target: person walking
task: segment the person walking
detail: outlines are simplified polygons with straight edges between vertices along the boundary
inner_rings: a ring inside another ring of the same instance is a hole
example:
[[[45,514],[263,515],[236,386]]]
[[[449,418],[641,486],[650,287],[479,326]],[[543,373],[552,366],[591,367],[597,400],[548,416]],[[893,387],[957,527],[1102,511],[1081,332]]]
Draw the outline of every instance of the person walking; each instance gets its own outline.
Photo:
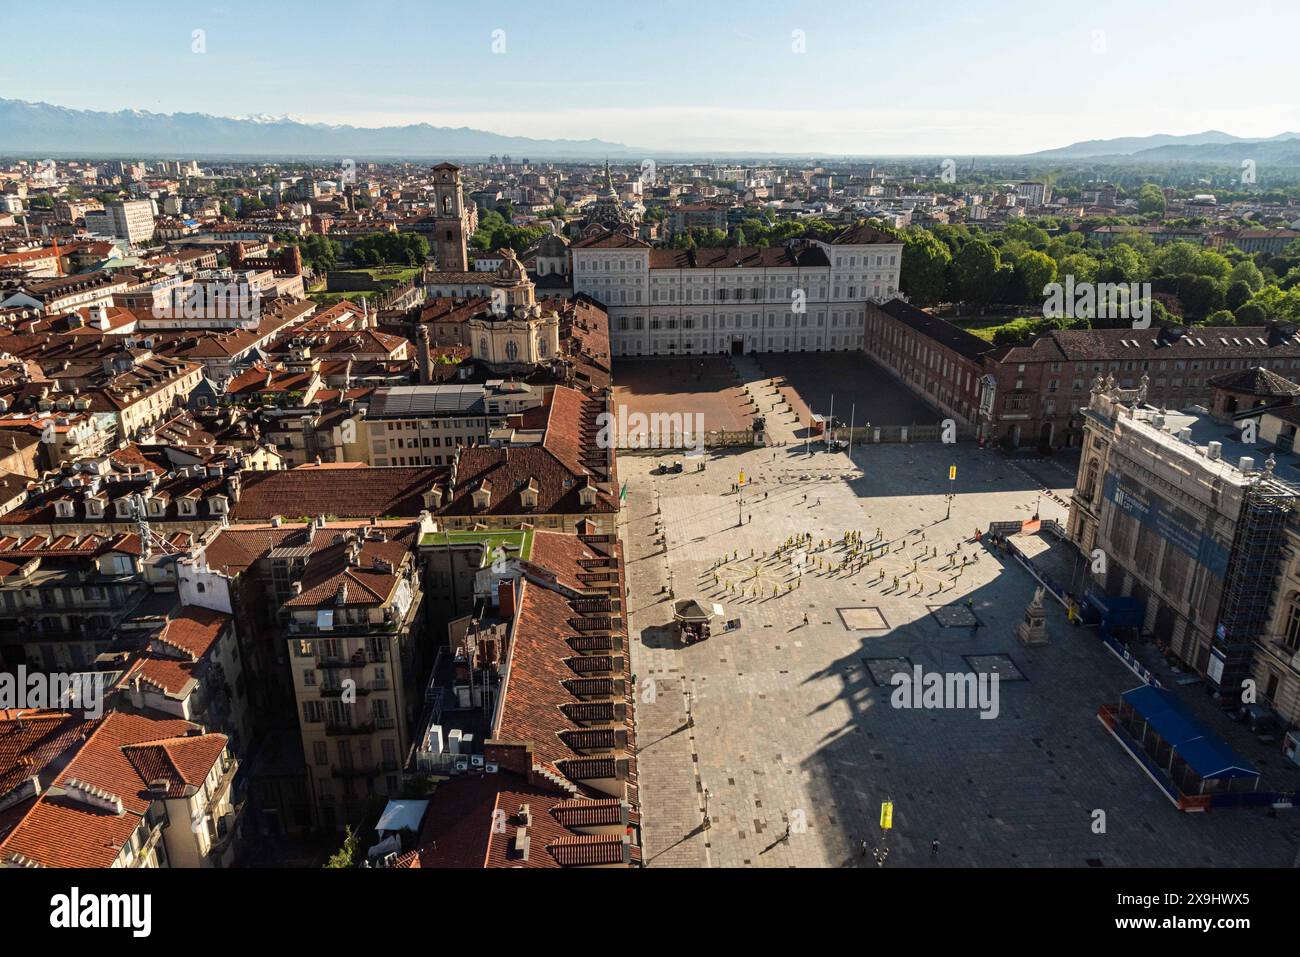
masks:
[[[932,841],[931,848],[931,852],[932,858],[938,859],[940,847],[940,841],[936,839]]]

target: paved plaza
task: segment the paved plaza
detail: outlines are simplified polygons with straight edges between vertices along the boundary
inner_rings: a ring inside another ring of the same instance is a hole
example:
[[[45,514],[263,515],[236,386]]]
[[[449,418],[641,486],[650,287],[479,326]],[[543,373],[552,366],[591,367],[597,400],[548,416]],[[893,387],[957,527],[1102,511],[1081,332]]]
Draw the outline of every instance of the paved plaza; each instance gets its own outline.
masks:
[[[874,445],[808,457],[795,443],[781,448],[710,453],[705,470],[652,476],[656,455],[629,454],[618,460],[629,490],[622,525],[629,573],[633,671],[637,674],[639,766],[646,860],[650,866],[875,867],[872,850],[888,846],[887,866],[1290,866],[1297,857],[1300,811],[1234,810],[1198,815],[1179,813],[1098,722],[1097,708],[1140,682],[1086,629],[1068,625],[1058,604],[1048,601],[1049,645],[1027,649],[1013,633],[1036,586],[1030,575],[970,540],[991,521],[1065,518],[1073,467],[1037,460],[1012,460],[972,445]],[[999,713],[985,720],[976,709],[904,709],[891,706],[890,675],[919,666],[927,672],[999,674]],[[741,627],[682,648],[671,626],[670,578],[674,595],[718,601]],[[883,842],[877,820],[882,800],[894,801],[893,828]],[[1277,753],[1264,777],[1295,779]],[[742,469],[748,481],[742,495],[732,488]]]

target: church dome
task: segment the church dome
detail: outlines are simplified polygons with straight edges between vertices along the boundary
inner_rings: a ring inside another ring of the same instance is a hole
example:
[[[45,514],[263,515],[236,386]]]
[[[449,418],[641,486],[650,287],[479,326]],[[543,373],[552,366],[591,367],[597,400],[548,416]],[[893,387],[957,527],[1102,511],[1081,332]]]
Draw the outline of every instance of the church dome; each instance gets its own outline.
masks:
[[[526,282],[528,278],[526,270],[518,259],[514,250],[507,248],[502,250],[503,261],[496,274],[502,279],[512,283]]]

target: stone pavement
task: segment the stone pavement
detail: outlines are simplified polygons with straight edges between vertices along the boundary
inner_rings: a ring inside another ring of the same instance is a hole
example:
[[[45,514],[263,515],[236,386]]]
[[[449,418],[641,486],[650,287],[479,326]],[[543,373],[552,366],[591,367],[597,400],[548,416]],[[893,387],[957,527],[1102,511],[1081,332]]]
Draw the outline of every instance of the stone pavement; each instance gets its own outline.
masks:
[[[804,456],[796,446],[711,455],[705,471],[653,477],[654,456],[623,455],[618,468],[630,485],[622,530],[629,577],[632,670],[637,674],[639,765],[646,860],[650,866],[876,866],[862,856],[861,843],[891,848],[887,866],[1166,866],[1291,865],[1300,823],[1294,812],[1234,811],[1190,816],[1176,811],[1097,721],[1096,710],[1138,682],[1088,631],[1067,625],[1058,605],[1048,605],[1049,646],[1026,650],[1013,634],[1036,583],[984,550],[956,576],[948,556],[959,544],[969,557],[973,531],[999,519],[1064,518],[1064,507],[1037,493],[1045,478],[1064,500],[1071,474],[1047,462],[1015,462],[969,445],[872,445],[844,453]],[[915,666],[953,675],[999,667],[1008,679],[999,683],[998,717],[985,720],[973,709],[904,709],[891,706],[888,674]],[[792,535],[837,539],[851,529],[876,539],[893,550],[858,572],[818,569],[814,563],[843,560],[843,548],[808,553],[801,584],[772,598],[772,588],[800,582],[789,561],[770,557]],[[671,577],[675,596],[717,600],[742,627],[688,647],[677,646],[665,587]],[[881,844],[880,802],[895,802],[894,827]],[[742,468],[752,483],[741,496],[730,490]],[[1104,814],[1105,833],[1095,833],[1098,810]],[[944,493],[956,492],[950,519]]]
[[[793,444],[796,440],[795,431],[800,425],[797,412],[790,411],[778,388],[772,384],[751,355],[731,357],[732,364],[746,392],[756,400],[756,414],[765,416],[765,425],[771,445]]]

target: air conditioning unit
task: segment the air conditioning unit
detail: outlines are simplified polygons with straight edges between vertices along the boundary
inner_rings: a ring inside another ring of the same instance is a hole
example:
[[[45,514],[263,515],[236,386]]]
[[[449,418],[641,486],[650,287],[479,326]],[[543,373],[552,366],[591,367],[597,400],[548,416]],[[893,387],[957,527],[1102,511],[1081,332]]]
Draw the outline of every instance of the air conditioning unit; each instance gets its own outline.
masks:
[[[485,763],[484,770],[488,773],[498,773],[498,766],[495,762]]]
[[[481,755],[471,755],[471,765],[476,769],[483,769],[485,762],[484,757]]]
[[[465,760],[457,760],[454,765],[454,769],[458,772],[467,772],[469,768],[469,762]]]

